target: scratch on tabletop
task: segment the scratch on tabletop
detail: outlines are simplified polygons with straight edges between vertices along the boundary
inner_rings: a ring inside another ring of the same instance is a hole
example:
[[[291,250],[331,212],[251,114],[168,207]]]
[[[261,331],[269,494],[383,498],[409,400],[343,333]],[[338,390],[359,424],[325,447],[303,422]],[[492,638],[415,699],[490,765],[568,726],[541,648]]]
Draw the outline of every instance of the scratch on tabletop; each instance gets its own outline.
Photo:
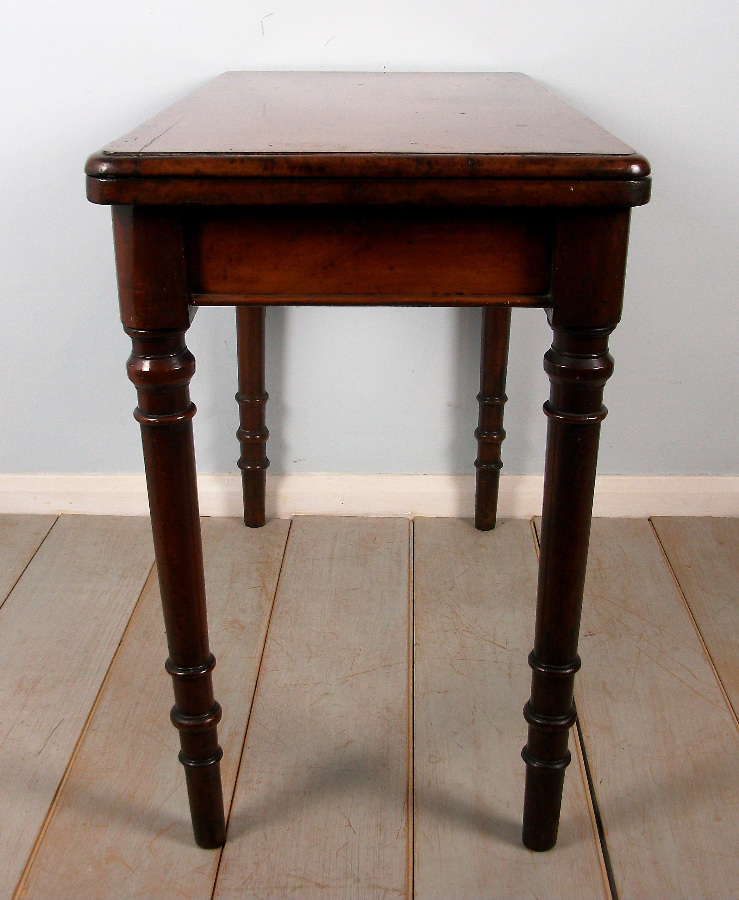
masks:
[[[149,147],[160,138],[164,136],[167,132],[174,128],[182,122],[185,116],[183,116],[163,130],[150,140],[137,151],[137,153],[141,153]]]

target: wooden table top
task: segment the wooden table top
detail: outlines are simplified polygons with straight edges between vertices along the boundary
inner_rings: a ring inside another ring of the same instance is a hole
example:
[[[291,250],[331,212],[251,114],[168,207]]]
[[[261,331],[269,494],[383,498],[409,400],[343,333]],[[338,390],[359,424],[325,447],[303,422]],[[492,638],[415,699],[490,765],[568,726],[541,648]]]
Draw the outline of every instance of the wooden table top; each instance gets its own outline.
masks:
[[[649,165],[643,157],[532,79],[517,73],[229,72],[215,79],[90,157],[86,167],[90,198],[99,202],[123,202],[109,184],[117,179],[309,179],[313,178],[400,179],[513,179],[643,181],[649,177]]]

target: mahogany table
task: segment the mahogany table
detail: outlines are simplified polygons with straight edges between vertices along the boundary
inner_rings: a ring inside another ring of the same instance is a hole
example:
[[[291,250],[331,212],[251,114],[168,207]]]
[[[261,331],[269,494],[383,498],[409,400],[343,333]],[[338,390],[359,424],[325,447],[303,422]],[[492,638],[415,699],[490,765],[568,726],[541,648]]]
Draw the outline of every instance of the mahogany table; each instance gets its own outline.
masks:
[[[171,720],[179,730],[195,838],[202,847],[219,847],[226,839],[216,727],[221,715],[210,681],[215,661],[208,644],[189,384],[196,364],[183,338],[198,306],[237,306],[241,459],[246,525],[264,524],[265,451],[264,308],[274,304],[474,306],[484,307],[475,525],[484,530],[495,525],[510,307],[545,308],[554,337],[544,363],[550,382],[543,513],[531,696],[523,712],[528,725],[522,841],[533,850],[546,850],[556,842],[569,732],[575,720],[573,682],[580,665],[577,649],[600,425],[606,414],[601,395],[613,366],[607,342],[621,315],[630,208],[648,202],[651,182],[646,160],[542,87],[521,74],[237,73],[225,74],[95,154],[86,163],[88,199],[112,205],[121,317],[134,346],[127,370],[137,392],[153,532],[175,697]]]

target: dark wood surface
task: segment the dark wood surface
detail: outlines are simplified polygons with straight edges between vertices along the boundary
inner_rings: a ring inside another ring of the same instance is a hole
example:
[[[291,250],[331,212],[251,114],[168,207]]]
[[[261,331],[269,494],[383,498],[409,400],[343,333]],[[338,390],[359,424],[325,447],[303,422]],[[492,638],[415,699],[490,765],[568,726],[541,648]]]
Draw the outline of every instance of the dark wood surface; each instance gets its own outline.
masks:
[[[89,199],[100,203],[207,202],[211,203],[338,202],[465,202],[511,203],[510,191],[498,182],[519,181],[550,182],[548,192],[531,193],[529,203],[568,205],[572,203],[635,205],[648,201],[648,161],[545,88],[519,73],[410,73],[232,72],[221,76],[90,157],[86,166]],[[521,204],[527,189],[521,186],[514,202]],[[388,191],[387,178],[399,182]]]
[[[647,203],[650,195],[650,178],[626,180],[587,180],[580,178],[428,178],[247,178],[169,177],[149,177],[87,178],[87,199],[100,204],[178,205],[189,204],[266,206],[289,204],[293,206],[317,205],[449,206],[526,207],[634,207]]]
[[[266,452],[266,448],[269,432],[266,426],[266,406],[269,396],[265,388],[265,306],[241,306],[236,308],[238,373],[238,390],[236,397],[239,408],[239,426],[237,434],[241,450],[238,466],[242,474],[242,486],[244,522],[247,527],[262,527],[265,523],[266,470],[270,464]]]
[[[475,515],[475,527],[481,530],[492,530],[496,523],[500,471],[502,467],[501,446],[506,434],[503,426],[504,406],[507,400],[505,392],[510,331],[511,311],[508,307],[488,307],[483,309],[480,374],[480,391],[477,396],[479,407],[478,426],[474,435],[478,443],[478,453],[474,463],[476,472]]]
[[[216,660],[209,647],[206,603],[192,421],[197,409],[190,399],[189,385],[195,370],[195,360],[185,344],[185,333],[190,323],[182,233],[177,216],[164,210],[114,209],[114,232],[122,325],[133,342],[127,366],[128,376],[137,389],[138,405],[133,415],[140,424],[155,554],[169,653],[165,666],[173,681],[175,704],[169,717],[180,733],[181,750],[178,758],[185,769],[195,840],[201,847],[212,848],[223,844],[226,834],[220,770],[221,750],[216,732],[222,709],[214,698],[211,674]]]
[[[195,360],[185,345],[184,330],[141,330],[126,328],[134,346],[128,364],[129,377],[137,388],[138,406],[134,415],[140,424],[157,569],[169,651],[166,668],[173,681],[175,703],[170,714],[171,722],[180,732],[181,749],[178,760],[184,765],[195,839],[202,848],[219,847],[225,840],[226,832],[220,770],[222,752],[216,731],[222,709],[214,698],[211,674],[216,660],[209,648],[206,604],[192,424],[195,408],[189,397],[189,383],[195,370]]]
[[[480,176],[630,178],[648,175],[646,161],[633,150],[530,78],[518,73],[319,73],[228,72],[112,143],[90,161],[88,173],[101,178],[123,175],[293,176],[430,177]]]
[[[556,842],[570,726],[574,723],[573,689],[599,434],[604,386],[613,368],[607,342],[621,315],[630,207],[648,202],[650,182],[647,161],[546,90],[521,75],[290,73],[228,73],[88,160],[88,197],[113,206],[121,319],[135,346],[128,370],[138,392],[155,545],[175,689],[173,721],[180,730],[196,838],[205,847],[225,840],[216,727],[221,710],[213,700],[203,586],[189,384],[195,365],[183,339],[197,304],[239,306],[239,392],[245,522],[256,527],[264,521],[265,452],[264,307],[274,303],[486,305],[482,350],[476,525],[487,530],[495,521],[510,306],[545,306],[555,336],[544,365],[551,382],[537,610],[531,699],[524,710],[530,733],[523,754],[527,769],[523,838],[529,848],[545,851]]]
[[[270,305],[276,303],[455,304],[479,305],[492,295],[507,296],[517,305],[543,305],[551,285],[553,221],[546,213],[524,216],[513,211],[446,209],[316,207],[298,209],[279,206],[267,209],[221,208],[200,211],[186,221],[187,255],[189,263],[189,287],[200,304],[214,303],[206,295],[226,295],[225,302],[234,303],[234,294]]]
[[[603,402],[604,387],[613,370],[613,360],[608,351],[608,339],[620,319],[628,235],[628,212],[618,212],[575,220],[565,216],[559,225],[549,321],[554,333],[552,346],[545,356],[544,367],[550,381],[550,398],[543,406],[548,422],[534,647],[528,661],[533,669],[531,695],[523,713],[529,727],[527,743],[522,753],[527,769],[524,808],[523,840],[527,847],[539,851],[550,849],[556,843],[565,770],[572,758],[568,746],[569,731],[576,719],[573,695],[575,676],[581,664],[577,653],[601,422],[608,414]]]

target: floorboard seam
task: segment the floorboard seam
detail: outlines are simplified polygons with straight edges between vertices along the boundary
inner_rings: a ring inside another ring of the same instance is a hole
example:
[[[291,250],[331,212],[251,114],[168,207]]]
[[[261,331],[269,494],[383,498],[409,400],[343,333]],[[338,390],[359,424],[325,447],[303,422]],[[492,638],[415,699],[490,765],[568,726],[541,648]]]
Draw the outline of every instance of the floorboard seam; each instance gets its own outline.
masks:
[[[739,719],[731,701],[725,689],[720,673],[715,664],[708,647],[704,640],[697,621],[694,616],[688,600],[680,584],[676,572],[673,567],[666,549],[661,540],[653,522],[650,516],[648,521],[670,573],[694,628],[707,659],[712,669],[718,685],[736,726],[739,731]]]
[[[586,748],[579,717],[575,721],[576,732],[580,750],[580,755],[585,775],[591,807],[601,851],[605,873],[612,900],[619,900],[617,887],[598,802],[594,782],[588,760]]]
[[[5,596],[0,603],[0,610],[2,608],[11,595],[13,591],[18,584],[28,568],[41,548],[43,546],[49,535],[61,517],[57,516],[49,528],[41,541],[27,562],[23,569],[15,580]]]
[[[262,671],[262,667],[281,579],[286,558],[293,521],[290,519],[277,578],[272,596],[272,601],[260,657],[252,696],[247,717],[244,737],[242,743],[241,750],[232,788],[226,821],[226,840],[228,840],[228,831],[230,823],[234,799],[244,758],[248,737],[249,729]],[[210,896],[212,900],[215,896],[225,845],[220,848],[219,856]]]
[[[576,713],[575,728],[580,751],[580,756],[585,776],[587,793],[600,847],[601,859],[607,882],[607,886],[613,900],[619,900],[619,897],[598,801],[589,763],[586,746],[577,709],[576,702],[573,698]],[[531,518],[531,526],[538,558],[540,550],[540,537],[535,518]]]
[[[129,629],[132,620],[138,609],[147,586],[155,569],[156,564],[152,563],[120,638],[112,655],[101,683],[64,771],[19,880],[12,896],[12,900],[21,900],[24,886],[39,850],[75,761],[109,678],[113,663]]]

